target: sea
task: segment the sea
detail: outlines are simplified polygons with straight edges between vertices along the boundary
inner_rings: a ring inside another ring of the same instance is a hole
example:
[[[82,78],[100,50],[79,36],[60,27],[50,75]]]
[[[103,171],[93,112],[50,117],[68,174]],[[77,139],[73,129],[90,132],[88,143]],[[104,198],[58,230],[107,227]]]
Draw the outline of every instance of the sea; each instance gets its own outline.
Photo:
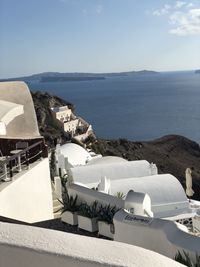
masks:
[[[185,71],[181,72],[164,72],[156,74],[137,75],[126,77],[113,77],[102,80],[71,82],[29,82],[30,89],[34,91],[45,91],[71,102],[75,105],[76,110],[76,114],[82,117],[91,124],[96,134],[99,138],[110,139],[125,138],[130,140],[139,141],[153,140],[162,136],[172,134],[182,135],[200,143],[200,75],[193,72],[195,71]]]

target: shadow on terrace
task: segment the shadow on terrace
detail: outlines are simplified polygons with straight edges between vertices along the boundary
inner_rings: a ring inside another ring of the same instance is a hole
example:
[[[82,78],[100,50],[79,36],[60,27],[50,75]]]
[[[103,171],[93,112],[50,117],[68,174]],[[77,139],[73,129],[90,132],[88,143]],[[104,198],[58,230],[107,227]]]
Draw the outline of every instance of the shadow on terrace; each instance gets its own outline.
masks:
[[[15,139],[0,139],[0,149],[1,147],[0,154],[0,182],[2,182],[11,181],[14,175],[18,173],[28,169],[31,168],[31,164],[43,158],[47,158],[48,156],[48,151],[43,138],[38,138],[29,140]]]

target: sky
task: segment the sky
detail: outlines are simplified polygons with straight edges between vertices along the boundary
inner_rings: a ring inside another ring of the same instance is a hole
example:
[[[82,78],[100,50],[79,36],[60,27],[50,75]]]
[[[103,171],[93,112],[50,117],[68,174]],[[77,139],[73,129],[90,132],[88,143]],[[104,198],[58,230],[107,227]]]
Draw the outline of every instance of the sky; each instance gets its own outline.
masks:
[[[200,0],[179,1],[165,0],[0,0],[0,78],[15,77],[50,71],[65,72],[115,72],[147,69],[159,71],[191,70],[200,68]]]

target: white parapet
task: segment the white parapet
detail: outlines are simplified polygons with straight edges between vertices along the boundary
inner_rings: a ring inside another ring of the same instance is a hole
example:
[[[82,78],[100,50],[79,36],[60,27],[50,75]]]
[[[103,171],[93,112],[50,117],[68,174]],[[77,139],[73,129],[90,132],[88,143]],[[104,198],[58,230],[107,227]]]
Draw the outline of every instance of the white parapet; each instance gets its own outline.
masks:
[[[113,221],[114,221],[115,231],[114,240],[142,247],[159,253],[169,257],[173,259],[178,251],[184,251],[190,255],[190,257],[195,259],[196,253],[200,253],[200,238],[185,232],[180,229],[174,222],[166,220],[135,215],[129,213],[123,210],[119,210],[115,215]]]
[[[52,196],[51,183],[49,169],[49,162],[47,158],[40,161],[36,162],[31,165],[30,169],[22,172],[14,176],[12,181],[0,185],[0,216],[2,216],[14,219],[31,223],[44,220],[48,220],[53,218],[53,211]]]
[[[2,267],[9,267],[13,266],[18,267],[61,267],[65,266],[76,267],[98,267],[107,266],[120,267],[118,266],[128,267],[132,266],[137,267],[147,267],[151,266],[158,267],[181,267],[182,265],[157,253],[137,247],[112,241],[94,238],[56,231],[49,230],[36,227],[3,223],[0,223],[0,263]]]

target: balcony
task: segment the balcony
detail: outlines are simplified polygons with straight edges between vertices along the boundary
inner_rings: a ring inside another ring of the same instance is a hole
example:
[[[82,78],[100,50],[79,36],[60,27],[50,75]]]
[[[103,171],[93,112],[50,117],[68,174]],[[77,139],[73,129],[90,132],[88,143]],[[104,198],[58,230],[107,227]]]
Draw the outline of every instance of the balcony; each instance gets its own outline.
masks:
[[[13,176],[21,172],[30,168],[30,165],[40,159],[48,157],[48,151],[43,139],[38,139],[26,141],[28,145],[26,148],[22,149],[16,149],[17,140],[6,140],[0,139],[0,144],[2,155],[0,158],[0,182],[4,182],[13,180]]]

